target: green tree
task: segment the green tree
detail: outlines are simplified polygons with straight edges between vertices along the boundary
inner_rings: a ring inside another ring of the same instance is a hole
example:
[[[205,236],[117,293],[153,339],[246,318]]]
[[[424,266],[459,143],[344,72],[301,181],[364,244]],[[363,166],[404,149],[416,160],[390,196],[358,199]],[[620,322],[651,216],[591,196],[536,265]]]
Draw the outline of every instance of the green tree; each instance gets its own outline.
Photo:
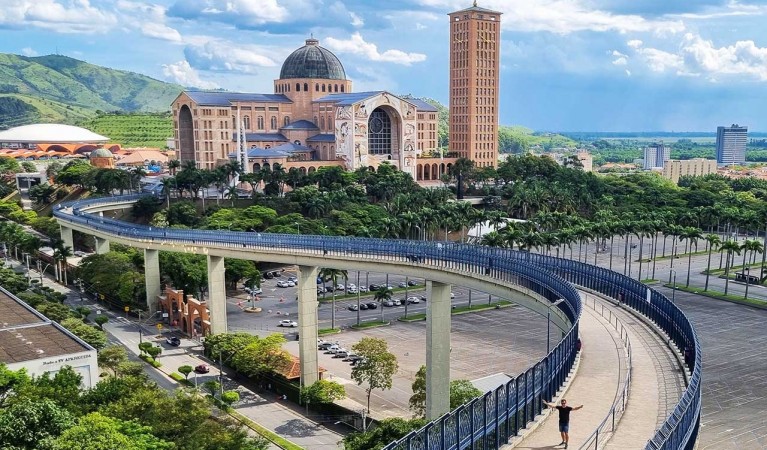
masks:
[[[231,407],[231,405],[239,401],[240,400],[240,396],[238,392],[237,391],[229,390],[231,391],[226,391],[220,396],[220,400],[228,406]]]
[[[114,376],[118,376],[118,369],[121,364],[128,361],[127,352],[123,346],[117,345],[111,345],[102,349],[98,353],[98,362],[99,366],[112,371]]]
[[[146,352],[155,362],[157,358],[162,352],[162,347],[156,346],[152,346],[147,348]]]
[[[42,450],[53,449],[52,441],[65,430],[71,427],[73,423],[72,415],[66,410],[61,408],[49,399],[41,399],[23,398],[0,412],[0,442],[5,446],[2,448],[17,449]]]
[[[450,406],[451,410],[456,408],[461,405],[465,404],[474,399],[482,395],[482,391],[477,388],[468,380],[452,380],[450,384]]]
[[[301,401],[308,404],[322,404],[331,403],[337,400],[343,399],[346,395],[343,385],[334,381],[326,380],[319,380],[309,386],[301,388]]]
[[[188,377],[193,370],[193,367],[190,365],[182,365],[177,369],[179,373],[181,373],[188,381]]]
[[[393,376],[398,369],[398,363],[395,355],[388,351],[388,346],[385,340],[376,338],[365,337],[356,344],[352,346],[352,350],[358,355],[364,359],[352,368],[351,377],[358,385],[367,384],[366,392],[367,394],[367,410],[370,411],[370,397],[373,390],[378,389],[384,390],[391,389]]]
[[[707,242],[708,250],[707,248],[708,254],[706,273],[706,279],[705,284],[704,291],[708,291],[709,280],[711,268],[711,257],[712,251],[718,249],[721,244],[721,240],[718,235],[710,234],[705,237],[705,239]]]
[[[39,312],[47,317],[52,320],[60,323],[68,318],[72,317],[72,310],[67,306],[62,304],[49,302],[44,302],[36,308]]]
[[[422,419],[414,419],[410,420],[399,418],[391,418],[379,421],[378,425],[365,432],[358,432],[347,435],[343,441],[345,450],[380,450],[390,443],[399,439],[411,432],[422,428],[427,422]]]
[[[94,321],[101,330],[103,330],[103,325],[107,323],[109,319],[105,314],[98,314],[94,319]]]
[[[425,413],[426,397],[426,366],[422,365],[416,374],[415,379],[411,386],[413,393],[409,401],[409,406],[415,417],[420,418],[424,417]],[[451,410],[456,408],[482,395],[482,391],[478,390],[469,380],[452,380],[450,383],[450,406]]]
[[[105,347],[107,343],[106,333],[92,326],[85,324],[80,318],[68,318],[61,321],[61,325],[90,345],[98,350],[99,350]]]
[[[234,366],[239,372],[252,377],[258,376],[265,373],[278,371],[291,361],[291,355],[282,349],[282,344],[286,341],[283,335],[275,333],[266,337],[257,337],[253,341],[237,352],[232,357],[232,362]]]
[[[211,396],[215,397],[216,395],[219,391],[221,386],[219,382],[214,380],[209,380],[209,381],[204,382],[203,387]]]
[[[4,406],[5,401],[16,391],[21,387],[29,383],[30,379],[24,368],[18,371],[9,370],[5,364],[0,363],[0,409]]]
[[[726,253],[725,271],[725,289],[724,293],[726,296],[728,292],[729,282],[729,273],[731,266],[731,258],[734,262],[734,254],[740,255],[741,250],[739,244],[733,240],[729,240],[722,243],[719,248],[719,252],[723,252]]]
[[[331,315],[331,328],[335,328],[335,310],[336,288],[337,287],[339,278],[348,279],[348,273],[346,270],[342,270],[329,268],[322,268],[319,272],[319,276],[324,282],[331,281],[332,283],[332,292]]]
[[[225,261],[225,278],[231,289],[235,291],[238,283],[245,278],[245,285],[252,288],[254,286],[260,287],[261,277],[261,272],[257,269],[254,261],[226,258]]]
[[[94,412],[80,418],[76,424],[62,433],[54,442],[53,450],[68,450],[72,449],[85,450],[111,450],[115,449],[134,450],[170,450],[176,447],[173,443],[164,441],[152,435],[151,428],[140,424],[136,421],[125,421],[103,415],[98,412]]]

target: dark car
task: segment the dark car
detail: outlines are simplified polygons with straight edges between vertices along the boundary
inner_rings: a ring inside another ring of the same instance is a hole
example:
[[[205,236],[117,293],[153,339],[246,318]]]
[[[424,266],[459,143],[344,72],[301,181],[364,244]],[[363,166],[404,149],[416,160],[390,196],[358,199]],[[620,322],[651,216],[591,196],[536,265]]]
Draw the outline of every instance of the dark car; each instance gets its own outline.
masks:
[[[209,366],[206,364],[201,364],[197,366],[196,366],[194,370],[196,373],[203,374],[208,373],[210,370]]]
[[[378,306],[377,303],[373,302],[369,302],[368,304],[367,302],[367,308],[370,309],[377,309]]]
[[[263,276],[264,279],[273,279],[274,277],[274,275],[270,272],[265,272]]]
[[[168,345],[175,346],[179,346],[181,342],[179,338],[174,336],[172,336],[166,338],[166,342]]]
[[[417,286],[420,284],[417,281],[413,280],[409,280],[408,283],[409,286]]]
[[[380,287],[380,285],[376,284],[370,284],[369,287],[370,292],[378,290]]]
[[[364,303],[360,303],[359,309],[361,310],[365,310],[369,309],[367,304]]]
[[[348,308],[349,311],[357,311],[358,309],[357,305],[353,304],[351,305],[349,305]]]

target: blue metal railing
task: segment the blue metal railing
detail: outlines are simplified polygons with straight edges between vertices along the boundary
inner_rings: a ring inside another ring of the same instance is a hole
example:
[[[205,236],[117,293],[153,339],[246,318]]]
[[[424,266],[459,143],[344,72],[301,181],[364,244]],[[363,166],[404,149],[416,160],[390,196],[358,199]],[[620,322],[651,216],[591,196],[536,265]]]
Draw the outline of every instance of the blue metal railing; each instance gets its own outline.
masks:
[[[396,442],[385,449],[433,449],[498,448],[543,410],[542,400],[551,398],[562,385],[574,362],[581,304],[579,295],[570,283],[583,286],[617,299],[645,316],[667,333],[674,344],[685,352],[685,361],[692,373],[689,385],[674,411],[647,444],[647,450],[691,449],[697,437],[701,404],[701,357],[699,341],[687,316],[663,295],[632,279],[606,269],[575,261],[509,250],[452,243],[304,235],[164,229],[109,219],[86,213],[87,208],[111,203],[135,201],[144,195],[133,195],[82,200],[63,205],[53,213],[59,221],[82,225],[106,233],[137,240],[244,248],[281,249],[287,253],[296,252],[333,256],[375,257],[383,261],[417,264],[425,262],[452,271],[467,272],[490,277],[526,287],[550,301],[562,298],[566,300],[557,306],[568,318],[574,326],[551,352],[525,372],[501,387],[456,409]],[[72,214],[65,212],[71,206]]]

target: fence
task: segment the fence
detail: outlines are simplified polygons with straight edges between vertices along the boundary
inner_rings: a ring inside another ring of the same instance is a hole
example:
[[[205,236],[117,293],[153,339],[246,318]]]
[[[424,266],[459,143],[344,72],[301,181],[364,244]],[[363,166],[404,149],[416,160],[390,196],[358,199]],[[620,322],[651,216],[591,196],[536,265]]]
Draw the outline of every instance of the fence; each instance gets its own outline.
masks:
[[[84,209],[112,203],[126,203],[139,199],[141,195],[82,200],[61,206],[53,213],[57,219],[115,235],[138,240],[186,243],[204,246],[275,249],[290,253],[339,256],[352,258],[373,257],[381,260],[415,264],[426,263],[451,271],[487,276],[525,287],[552,302],[560,298],[566,300],[557,306],[574,325],[563,339],[548,355],[525,372],[496,390],[460,407],[391,445],[385,449],[434,449],[497,448],[513,436],[543,409],[542,401],[550,398],[563,383],[574,361],[581,305],[579,296],[570,283],[583,286],[616,299],[645,316],[670,336],[672,342],[685,353],[685,361],[691,372],[690,383],[675,409],[646,445],[647,450],[692,449],[697,438],[701,404],[701,357],[700,344],[691,324],[682,311],[660,293],[637,281],[612,271],[584,263],[526,252],[453,243],[322,236],[165,229],[123,222],[88,214]]]

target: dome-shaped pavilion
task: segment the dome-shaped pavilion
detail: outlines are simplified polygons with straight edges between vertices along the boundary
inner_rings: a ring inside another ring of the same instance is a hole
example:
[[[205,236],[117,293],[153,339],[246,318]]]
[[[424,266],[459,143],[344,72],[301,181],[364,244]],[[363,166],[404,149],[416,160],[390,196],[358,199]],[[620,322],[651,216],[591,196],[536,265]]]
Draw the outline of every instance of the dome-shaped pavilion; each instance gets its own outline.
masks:
[[[293,79],[317,79],[346,80],[346,76],[344,68],[342,64],[335,54],[319,45],[319,40],[313,39],[306,39],[306,45],[294,51],[284,62],[280,74],[280,80]]]

